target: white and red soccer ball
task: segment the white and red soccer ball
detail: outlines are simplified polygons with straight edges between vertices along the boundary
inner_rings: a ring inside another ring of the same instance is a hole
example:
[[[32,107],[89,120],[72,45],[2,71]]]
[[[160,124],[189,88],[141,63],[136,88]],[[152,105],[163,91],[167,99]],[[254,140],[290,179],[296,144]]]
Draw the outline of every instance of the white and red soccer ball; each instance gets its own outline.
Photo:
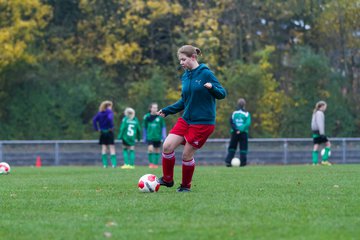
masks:
[[[160,184],[156,176],[152,174],[148,174],[144,175],[139,179],[138,186],[139,191],[142,192],[147,193],[152,192],[156,192],[159,190],[160,186]]]
[[[0,174],[6,174],[10,173],[10,171],[11,169],[9,164],[5,162],[0,162]]]

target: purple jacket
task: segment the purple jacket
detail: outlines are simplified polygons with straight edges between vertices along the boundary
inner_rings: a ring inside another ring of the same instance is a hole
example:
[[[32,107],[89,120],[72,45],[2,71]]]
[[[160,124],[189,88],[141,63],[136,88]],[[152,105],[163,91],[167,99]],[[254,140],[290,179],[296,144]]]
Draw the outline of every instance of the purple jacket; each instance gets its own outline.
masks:
[[[113,119],[114,117],[112,110],[106,109],[106,110],[102,112],[98,112],[94,117],[93,120],[93,124],[94,128],[96,131],[103,130],[108,130],[113,129],[114,125]]]

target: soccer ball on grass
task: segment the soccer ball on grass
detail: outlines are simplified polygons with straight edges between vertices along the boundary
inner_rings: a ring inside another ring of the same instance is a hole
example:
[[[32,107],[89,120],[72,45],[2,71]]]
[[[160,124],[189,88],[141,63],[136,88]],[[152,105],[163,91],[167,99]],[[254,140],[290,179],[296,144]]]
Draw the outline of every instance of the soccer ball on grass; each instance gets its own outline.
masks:
[[[325,152],[325,148],[324,147],[321,151],[321,156],[324,156]],[[331,156],[331,152],[329,149],[328,156],[329,158]]]
[[[152,174],[148,174],[144,175],[139,179],[138,186],[139,191],[142,192],[147,193],[152,192],[156,192],[159,190],[160,186],[160,184],[156,176]]]
[[[234,167],[239,167],[240,165],[240,159],[238,158],[233,158],[231,161],[231,165]]]
[[[0,162],[0,174],[6,174],[10,173],[11,168],[10,167],[8,163],[4,162]]]

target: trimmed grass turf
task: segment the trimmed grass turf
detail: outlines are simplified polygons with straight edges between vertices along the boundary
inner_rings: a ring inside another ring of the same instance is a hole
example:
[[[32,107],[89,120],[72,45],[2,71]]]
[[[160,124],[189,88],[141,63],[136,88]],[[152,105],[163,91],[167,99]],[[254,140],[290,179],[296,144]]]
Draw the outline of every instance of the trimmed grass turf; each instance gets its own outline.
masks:
[[[244,168],[206,167],[196,167],[191,194],[174,192],[181,179],[181,169],[178,165],[175,170],[175,186],[171,188],[161,187],[158,193],[140,193],[137,189],[137,181],[143,174],[152,173],[161,176],[161,169],[154,170],[139,166],[135,170],[105,169],[98,167],[48,167],[38,168],[14,167],[10,175],[0,176],[1,187],[0,200],[1,208],[0,239],[161,239],[357,239],[360,235],[360,165],[337,165],[330,167],[302,166],[251,166]]]

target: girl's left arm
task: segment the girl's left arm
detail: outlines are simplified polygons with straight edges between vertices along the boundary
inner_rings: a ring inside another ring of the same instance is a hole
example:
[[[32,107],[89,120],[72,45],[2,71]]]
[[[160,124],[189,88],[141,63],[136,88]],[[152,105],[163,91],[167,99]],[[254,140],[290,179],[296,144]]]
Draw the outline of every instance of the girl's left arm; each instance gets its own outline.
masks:
[[[126,124],[125,119],[124,117],[121,123],[119,133],[117,138],[120,139],[122,139],[123,134],[124,134],[125,129],[126,125],[125,127]]]
[[[114,126],[114,113],[112,112],[110,112],[108,116],[110,123],[110,129],[113,130]]]
[[[218,80],[215,76],[210,70],[207,75],[207,82],[210,83],[211,83],[212,87],[207,89],[209,90],[209,92],[217,99],[224,99],[226,96],[226,91],[222,86]]]

